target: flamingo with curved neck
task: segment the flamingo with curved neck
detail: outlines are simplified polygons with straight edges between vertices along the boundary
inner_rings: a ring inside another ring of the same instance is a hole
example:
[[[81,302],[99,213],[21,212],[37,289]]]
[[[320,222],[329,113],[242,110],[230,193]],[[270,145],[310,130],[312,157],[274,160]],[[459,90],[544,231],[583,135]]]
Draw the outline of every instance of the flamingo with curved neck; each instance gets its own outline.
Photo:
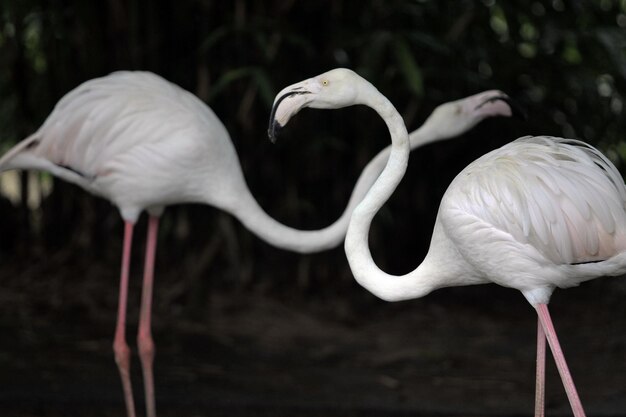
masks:
[[[567,288],[600,276],[626,273],[626,186],[614,165],[596,149],[580,141],[541,136],[521,138],[481,157],[464,169],[452,182],[442,199],[428,252],[424,260],[415,270],[399,277],[385,273],[373,262],[368,243],[368,235],[372,219],[392,194],[405,173],[410,150],[408,135],[402,119],[391,103],[371,84],[350,70],[336,69],[285,88],[277,99],[270,126],[277,122],[281,127],[303,107],[333,109],[358,104],[369,106],[376,111],[388,126],[392,142],[390,155],[384,170],[353,212],[345,240],[345,252],[354,277],[363,287],[384,300],[395,301],[421,297],[441,287],[493,283],[520,290],[538,314],[536,417],[544,416],[544,361],[546,336],[575,416],[583,417],[585,413],[563,354],[547,306],[551,295],[556,287]]]

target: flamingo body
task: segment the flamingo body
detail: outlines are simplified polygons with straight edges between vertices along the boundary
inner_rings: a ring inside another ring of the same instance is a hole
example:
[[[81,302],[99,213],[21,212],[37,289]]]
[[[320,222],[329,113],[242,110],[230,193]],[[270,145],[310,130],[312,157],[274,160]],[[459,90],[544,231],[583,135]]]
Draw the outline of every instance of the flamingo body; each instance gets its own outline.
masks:
[[[554,288],[575,286],[584,281],[606,275],[620,275],[626,271],[626,186],[615,166],[595,148],[580,141],[542,136],[521,138],[474,161],[455,178],[442,198],[435,224],[430,247],[425,259],[415,270],[399,277],[385,273],[373,261],[369,248],[369,229],[375,215],[390,197],[406,172],[411,141],[401,117],[390,101],[371,84],[350,70],[338,68],[287,87],[276,98],[271,123],[284,124],[303,107],[334,109],[357,104],[366,105],[375,110],[388,126],[392,144],[387,164],[358,206],[353,211],[344,246],[349,265],[357,282],[375,295],[389,302],[422,297],[438,288],[491,282],[520,290],[537,312],[538,325],[535,417],[544,416],[545,342],[547,338],[575,417],[584,417],[585,413],[559,343],[547,306]],[[473,108],[479,111],[483,103]]]
[[[116,72],[106,77],[89,80],[70,92],[60,100],[39,130],[28,139],[28,146],[9,163],[18,168],[46,170],[109,200],[119,208],[125,220],[136,221],[141,211],[147,208],[157,208],[176,203],[201,202],[224,208],[232,197],[245,188],[245,182],[235,150],[224,126],[210,108],[190,93],[152,73],[146,72]]]
[[[463,270],[477,279],[520,290],[532,305],[547,303],[555,287],[566,288],[599,276],[623,274],[626,270],[626,188],[617,169],[607,158],[594,148],[580,141],[548,137],[525,137],[508,144],[481,157],[469,165],[455,178],[442,198],[437,220],[443,226],[437,230],[444,234],[460,255],[447,259],[464,263]]]

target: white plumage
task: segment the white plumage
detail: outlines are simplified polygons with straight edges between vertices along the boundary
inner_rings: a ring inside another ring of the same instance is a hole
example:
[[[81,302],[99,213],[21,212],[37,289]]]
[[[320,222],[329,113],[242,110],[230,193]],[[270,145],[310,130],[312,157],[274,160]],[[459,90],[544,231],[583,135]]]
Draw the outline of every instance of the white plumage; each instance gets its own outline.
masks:
[[[594,148],[581,141],[541,136],[521,138],[481,157],[467,166],[453,181],[442,199],[438,218],[443,231],[476,274],[492,282],[521,290],[532,304],[547,303],[554,287],[569,287],[599,275],[618,275],[626,272],[626,263],[615,262],[626,249],[626,188],[617,169],[607,158]]]
[[[547,306],[554,288],[574,286],[583,281],[606,275],[620,275],[626,272],[626,188],[620,174],[611,162],[596,149],[580,141],[541,136],[521,138],[481,157],[469,165],[454,179],[442,199],[433,232],[430,248],[423,262],[413,271],[401,276],[392,276],[380,270],[373,260],[368,245],[369,229],[374,216],[391,195],[405,173],[410,150],[409,137],[401,117],[391,103],[372,85],[350,70],[336,69],[284,88],[276,99],[274,113],[278,121],[285,123],[303,107],[322,108],[338,108],[355,104],[363,104],[375,109],[387,124],[392,140],[390,156],[384,170],[352,214],[345,242],[346,255],[355,278],[363,287],[384,300],[395,301],[421,297],[438,288],[491,282],[520,290],[538,313],[536,417],[544,416],[545,341],[547,337],[575,416],[584,417],[584,411],[560,347]]]
[[[232,198],[231,193],[246,193],[247,189],[234,147],[223,125],[210,108],[193,95],[156,75],[148,72],[117,72],[106,77],[90,80],[82,84],[61,99],[39,130],[30,137],[27,149],[8,161],[10,167],[47,170],[92,192],[108,199],[119,207],[125,220],[136,221],[141,211],[147,208],[161,209],[165,205],[189,202],[204,202],[224,209]]]

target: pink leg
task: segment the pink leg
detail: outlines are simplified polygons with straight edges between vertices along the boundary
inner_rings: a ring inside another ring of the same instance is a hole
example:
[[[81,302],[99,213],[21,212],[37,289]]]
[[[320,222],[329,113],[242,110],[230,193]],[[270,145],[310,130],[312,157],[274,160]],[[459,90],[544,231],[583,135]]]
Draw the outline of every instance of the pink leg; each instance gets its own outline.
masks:
[[[125,335],[126,315],[130,259],[133,230],[133,223],[126,221],[125,226],[122,263],[119,293],[118,312],[113,348],[115,356],[115,360],[121,377],[127,412],[127,417],[135,417],[135,410],[132,391],[132,387],[130,379],[130,350],[126,341]]]
[[[545,365],[546,343],[546,337],[540,320],[538,318],[537,343],[536,374],[535,417],[544,417],[545,413]]]
[[[548,342],[551,349],[560,375],[575,417],[585,417],[585,413],[563,354],[546,304],[540,304],[535,307],[547,338]]]
[[[158,229],[159,218],[155,216],[149,216],[144,275],[142,294],[138,335],[137,339],[140,357],[143,371],[146,402],[146,412],[148,417],[156,417],[156,412],[154,386],[153,365],[155,353],[155,347],[151,333],[151,310],[153,287],[154,266]]]

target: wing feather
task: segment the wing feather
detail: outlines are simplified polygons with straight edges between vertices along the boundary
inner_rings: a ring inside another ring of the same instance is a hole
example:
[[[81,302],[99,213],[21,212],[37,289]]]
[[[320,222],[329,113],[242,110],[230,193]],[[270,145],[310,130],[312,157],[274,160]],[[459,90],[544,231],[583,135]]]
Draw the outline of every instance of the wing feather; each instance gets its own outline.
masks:
[[[589,145],[579,141],[548,137],[524,137],[484,156],[472,163],[456,178],[448,191],[452,196],[444,200],[448,204],[452,204],[510,234],[520,242],[532,245],[548,258],[557,263],[577,263],[605,259],[626,248],[626,188],[620,174],[605,156]]]
[[[106,171],[109,164],[117,158],[138,146],[149,146],[172,137],[191,126],[208,131],[220,124],[212,112],[193,95],[154,74],[146,72],[129,72],[121,71],[108,76],[87,81],[70,92],[59,101],[52,112],[37,133],[39,144],[33,152],[36,156],[94,177]]]

